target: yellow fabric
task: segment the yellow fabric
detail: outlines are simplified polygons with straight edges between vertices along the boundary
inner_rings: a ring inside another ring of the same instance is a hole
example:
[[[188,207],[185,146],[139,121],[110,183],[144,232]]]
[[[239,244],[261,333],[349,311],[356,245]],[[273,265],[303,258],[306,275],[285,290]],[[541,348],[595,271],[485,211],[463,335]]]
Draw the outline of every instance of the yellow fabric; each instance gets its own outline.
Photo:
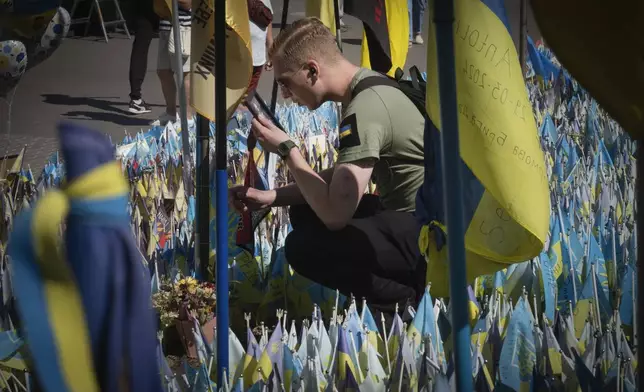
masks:
[[[514,43],[503,23],[480,0],[455,0],[455,43],[456,79],[461,157],[486,189],[466,230],[465,239],[468,283],[477,277],[504,269],[509,264],[522,262],[538,255],[543,248],[549,227],[549,198],[544,159],[537,135],[537,129],[523,79]],[[431,28],[427,45],[427,110],[435,125],[441,129],[440,112],[438,62],[436,51],[437,43],[435,34]],[[448,296],[448,268],[446,247],[437,252],[433,234],[421,241],[429,242],[427,278],[432,284],[432,296]]]
[[[192,5],[191,68],[191,95],[190,103],[198,113],[215,122],[215,84],[214,65],[215,59],[214,24],[214,8],[212,0],[207,1],[193,0]],[[252,60],[250,38],[250,25],[246,1],[234,0],[226,0],[226,22],[227,26],[226,47],[226,96],[227,118],[231,117],[235,110],[246,94],[252,73]]]
[[[128,184],[122,175],[120,162],[115,161],[110,163],[100,166],[72,182],[65,190],[68,197],[73,199],[78,198],[82,198],[86,200],[107,199],[118,197],[128,192]],[[101,185],[109,182],[109,188]]]
[[[61,190],[49,190],[35,206],[32,221],[32,229],[36,259],[43,278],[44,290],[49,318],[57,352],[52,354],[57,356],[62,369],[62,375],[70,391],[89,392],[99,391],[94,371],[90,342],[81,298],[76,286],[72,272],[62,254],[59,232],[61,224],[69,209],[68,198]]]
[[[336,35],[335,16],[334,4],[333,0],[306,0],[305,9],[305,13],[307,17],[315,17],[321,20],[324,25],[329,28],[334,36]]]
[[[553,273],[554,273],[555,280],[559,278],[562,274],[563,270],[561,241],[557,239],[557,242],[551,247],[550,252],[552,253],[550,256],[552,261],[554,257]]]
[[[407,0],[385,0],[388,28],[390,43],[390,49],[392,60],[392,67],[387,74],[393,77],[397,68],[404,69],[409,47],[409,20]],[[361,66],[365,68],[371,68],[368,46],[365,33],[363,32],[361,59]]]

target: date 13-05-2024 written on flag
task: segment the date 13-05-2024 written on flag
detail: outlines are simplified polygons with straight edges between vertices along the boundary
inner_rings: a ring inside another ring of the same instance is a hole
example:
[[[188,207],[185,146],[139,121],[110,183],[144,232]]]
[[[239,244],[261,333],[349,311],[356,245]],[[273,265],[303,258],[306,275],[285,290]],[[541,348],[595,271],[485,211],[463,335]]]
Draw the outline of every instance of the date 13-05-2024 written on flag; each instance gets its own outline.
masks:
[[[455,0],[454,47],[461,158],[464,180],[464,213],[467,224],[465,238],[468,282],[479,276],[492,273],[539,255],[544,245],[548,231],[550,210],[544,156],[539,144],[536,125],[516,50],[508,29],[504,9],[492,0]],[[448,267],[442,200],[434,200],[425,207],[433,221],[422,230],[421,237],[421,249],[428,257],[428,276],[432,282],[432,295],[449,296],[447,282]],[[426,185],[434,197],[442,198],[440,144],[438,138],[440,123],[440,104],[436,34],[430,28],[427,59],[427,110],[431,120],[430,137],[434,150],[434,179]]]

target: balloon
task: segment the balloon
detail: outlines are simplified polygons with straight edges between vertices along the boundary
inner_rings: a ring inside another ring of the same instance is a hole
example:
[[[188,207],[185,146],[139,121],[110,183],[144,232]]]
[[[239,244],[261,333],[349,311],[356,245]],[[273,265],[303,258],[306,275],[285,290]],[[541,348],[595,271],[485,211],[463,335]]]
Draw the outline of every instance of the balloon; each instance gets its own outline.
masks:
[[[8,13],[13,11],[13,0],[0,0],[0,13]]]
[[[29,68],[32,68],[51,56],[52,53],[57,49],[61,42],[67,35],[69,31],[71,20],[70,16],[66,9],[60,7],[49,23],[44,33],[40,39],[33,47],[29,44]]]
[[[5,97],[19,82],[27,67],[27,55],[25,46],[22,42],[13,40],[0,42],[0,97]]]

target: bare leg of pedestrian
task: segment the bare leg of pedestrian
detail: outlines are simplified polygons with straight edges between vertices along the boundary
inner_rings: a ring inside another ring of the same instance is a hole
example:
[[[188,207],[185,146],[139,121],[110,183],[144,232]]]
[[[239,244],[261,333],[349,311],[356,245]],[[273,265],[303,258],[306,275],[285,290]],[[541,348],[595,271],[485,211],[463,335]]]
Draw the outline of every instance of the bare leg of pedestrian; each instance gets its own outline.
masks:
[[[162,70],[158,70],[157,73],[160,81],[163,94],[166,106],[165,113],[170,115],[176,117],[177,93],[176,81],[174,79],[174,73],[169,69]]]

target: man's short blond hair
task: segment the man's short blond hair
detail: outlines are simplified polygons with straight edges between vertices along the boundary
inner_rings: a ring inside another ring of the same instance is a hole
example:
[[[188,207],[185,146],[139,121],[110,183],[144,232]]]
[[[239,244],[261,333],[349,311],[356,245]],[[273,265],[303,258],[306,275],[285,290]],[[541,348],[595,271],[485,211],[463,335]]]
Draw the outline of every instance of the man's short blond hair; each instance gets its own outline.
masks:
[[[338,48],[335,38],[329,29],[322,23],[320,19],[313,17],[309,17],[298,20],[281,31],[275,39],[272,46],[269,51],[269,57],[273,63],[278,62],[285,69],[291,71],[295,71],[309,60],[313,59],[317,61],[331,63],[335,62],[341,54]]]

